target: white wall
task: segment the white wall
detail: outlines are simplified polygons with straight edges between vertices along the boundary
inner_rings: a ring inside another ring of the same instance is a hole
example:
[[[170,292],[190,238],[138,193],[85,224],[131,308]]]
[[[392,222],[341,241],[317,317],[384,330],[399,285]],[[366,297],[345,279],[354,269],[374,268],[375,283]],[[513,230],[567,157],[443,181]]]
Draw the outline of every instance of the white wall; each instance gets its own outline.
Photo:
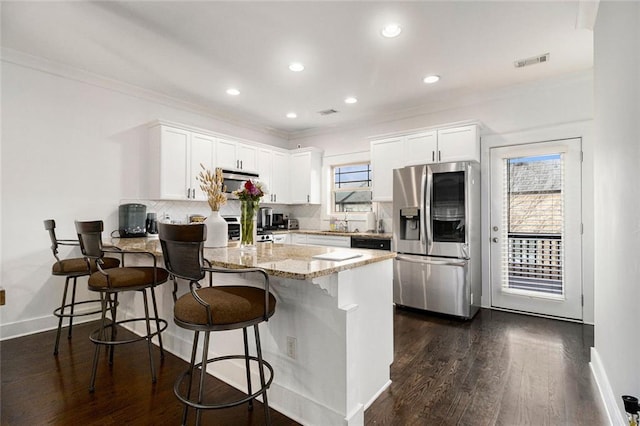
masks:
[[[595,59],[594,72],[595,102],[595,126],[596,140],[594,161],[595,201],[595,347],[592,353],[592,364],[614,423],[623,425],[623,408],[620,396],[626,394],[640,396],[640,183],[638,172],[640,161],[640,136],[638,122],[640,115],[640,2],[600,2],[595,29]]]
[[[232,125],[175,105],[170,100],[152,99],[134,91],[128,93],[119,86],[105,87],[101,81],[88,78],[80,80],[60,76],[58,70],[37,71],[29,64],[18,64],[2,56],[2,147],[1,284],[7,291],[7,304],[0,309],[0,339],[50,328],[56,325],[51,311],[60,303],[64,279],[49,275],[53,261],[48,236],[43,227],[43,219],[54,218],[58,226],[58,237],[71,238],[75,236],[73,221],[77,219],[103,219],[107,231],[117,229],[117,207],[122,199],[145,199],[147,172],[145,160],[147,140],[145,123],[159,118],[187,124],[271,145],[286,146],[286,140],[269,134]],[[84,280],[80,291],[87,292]]]

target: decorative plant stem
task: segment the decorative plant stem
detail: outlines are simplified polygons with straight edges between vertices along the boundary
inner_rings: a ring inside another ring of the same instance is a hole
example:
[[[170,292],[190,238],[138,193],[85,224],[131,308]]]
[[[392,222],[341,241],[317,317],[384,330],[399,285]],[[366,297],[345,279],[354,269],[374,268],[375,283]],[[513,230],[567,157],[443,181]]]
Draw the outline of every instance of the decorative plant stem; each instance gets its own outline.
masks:
[[[241,224],[241,248],[250,248],[255,247],[254,235],[256,219],[256,214],[259,207],[259,199],[257,200],[241,200],[241,216],[240,220]]]

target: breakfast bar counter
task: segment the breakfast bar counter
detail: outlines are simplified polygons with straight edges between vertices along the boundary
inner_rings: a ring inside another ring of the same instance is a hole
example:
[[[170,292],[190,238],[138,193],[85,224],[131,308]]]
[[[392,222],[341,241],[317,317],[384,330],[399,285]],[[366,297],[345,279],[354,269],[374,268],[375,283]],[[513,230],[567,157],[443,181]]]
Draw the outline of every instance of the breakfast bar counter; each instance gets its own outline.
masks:
[[[264,356],[275,369],[274,380],[268,392],[270,406],[304,425],[364,425],[364,411],[390,384],[390,366],[393,360],[393,315],[392,282],[394,253],[388,251],[262,243],[253,251],[242,250],[238,247],[205,248],[204,255],[214,266],[232,268],[258,267],[266,270],[270,279],[270,290],[277,299],[276,313],[268,322],[260,325]],[[242,333],[225,332],[217,334],[210,355],[217,356],[242,351]],[[245,390],[246,384],[244,365],[230,363],[208,371],[237,388]],[[149,251],[161,255],[158,239],[114,239],[113,244],[123,249]],[[175,339],[165,339],[168,349],[185,359],[189,357],[190,335],[180,336],[180,330],[170,327],[167,331],[175,334]],[[249,274],[216,276],[216,285],[234,285],[249,279]],[[334,257],[346,260],[325,260],[317,257]],[[167,285],[164,291],[168,295],[171,289]]]

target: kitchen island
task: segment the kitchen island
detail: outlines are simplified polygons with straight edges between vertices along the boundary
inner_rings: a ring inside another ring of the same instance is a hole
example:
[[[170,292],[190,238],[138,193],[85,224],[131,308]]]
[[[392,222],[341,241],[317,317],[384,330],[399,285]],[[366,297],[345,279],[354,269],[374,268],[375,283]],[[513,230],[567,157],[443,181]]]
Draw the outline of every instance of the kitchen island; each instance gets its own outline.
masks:
[[[230,268],[258,267],[266,270],[270,277],[271,291],[277,299],[276,313],[268,322],[260,325],[264,357],[276,371],[269,392],[270,406],[304,425],[364,425],[364,411],[390,383],[390,366],[393,360],[392,262],[395,254],[387,251],[365,250],[277,244],[258,244],[255,251],[244,251],[236,247],[205,249],[204,255],[214,266]],[[242,333],[222,332],[214,335],[211,356],[242,352]],[[245,389],[244,365],[229,363],[209,369],[215,376],[240,389]],[[173,337],[164,339],[166,348],[187,360],[192,335],[170,326],[167,332]],[[113,244],[124,249],[152,251],[160,255],[158,239],[114,239]],[[218,277],[217,285],[237,284],[244,279],[244,274]],[[170,286],[165,286],[162,316],[170,316]],[[314,256],[337,255],[358,256],[340,261],[322,260]],[[184,284],[181,294],[188,289]]]

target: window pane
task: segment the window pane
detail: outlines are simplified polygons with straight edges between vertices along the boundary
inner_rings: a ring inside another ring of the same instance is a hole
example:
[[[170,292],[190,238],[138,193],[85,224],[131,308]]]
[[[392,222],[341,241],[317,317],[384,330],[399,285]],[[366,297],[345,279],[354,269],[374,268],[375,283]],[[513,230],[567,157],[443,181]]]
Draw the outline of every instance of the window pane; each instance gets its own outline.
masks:
[[[333,172],[334,183],[333,194],[333,212],[365,212],[372,211],[371,201],[372,195],[370,190],[371,184],[371,170],[369,162],[361,164],[353,164],[334,167]]]

